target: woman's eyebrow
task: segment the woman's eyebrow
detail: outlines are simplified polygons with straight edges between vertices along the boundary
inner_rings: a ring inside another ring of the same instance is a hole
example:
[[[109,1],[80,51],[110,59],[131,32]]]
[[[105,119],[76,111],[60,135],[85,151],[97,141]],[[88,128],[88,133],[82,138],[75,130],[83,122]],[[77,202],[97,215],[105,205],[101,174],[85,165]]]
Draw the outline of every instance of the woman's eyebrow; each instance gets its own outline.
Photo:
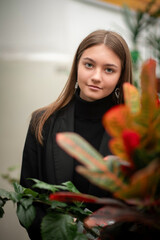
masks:
[[[84,60],[88,60],[94,63],[96,63],[94,60],[88,57],[82,59]]]
[[[104,66],[109,67],[113,67],[118,68],[118,66],[114,64],[106,63],[108,64],[104,64]],[[83,58],[83,60],[87,60],[91,62],[95,63],[97,62],[92,59],[93,58],[85,57],[87,58]]]
[[[106,64],[103,66],[109,67],[113,67],[118,68],[118,66],[114,64]]]

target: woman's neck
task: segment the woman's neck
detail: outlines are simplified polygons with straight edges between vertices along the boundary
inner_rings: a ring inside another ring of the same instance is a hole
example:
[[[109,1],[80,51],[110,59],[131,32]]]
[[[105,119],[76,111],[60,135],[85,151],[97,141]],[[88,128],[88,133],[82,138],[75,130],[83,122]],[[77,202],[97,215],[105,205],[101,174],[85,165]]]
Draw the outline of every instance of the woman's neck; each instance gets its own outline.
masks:
[[[76,99],[75,111],[75,115],[86,119],[98,119],[102,118],[103,114],[107,111],[114,105],[113,102],[111,94],[108,96],[104,98],[91,102],[86,101],[80,98],[79,93],[79,91],[76,91],[75,95]]]

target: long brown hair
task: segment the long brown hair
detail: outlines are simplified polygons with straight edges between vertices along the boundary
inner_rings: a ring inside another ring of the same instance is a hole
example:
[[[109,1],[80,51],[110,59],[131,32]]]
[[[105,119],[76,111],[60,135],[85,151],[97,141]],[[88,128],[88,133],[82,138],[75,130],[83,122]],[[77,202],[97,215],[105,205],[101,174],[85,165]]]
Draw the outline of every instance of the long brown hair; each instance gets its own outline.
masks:
[[[72,65],[69,77],[62,91],[56,101],[45,107],[37,110],[32,115],[31,127],[34,129],[35,135],[39,142],[42,144],[43,142],[42,130],[45,122],[54,112],[62,108],[68,104],[72,99],[75,92],[75,86],[77,79],[77,71],[78,63],[83,53],[86,49],[91,47],[95,45],[104,44],[109,48],[120,58],[122,67],[121,75],[117,86],[120,90],[120,102],[123,102],[123,95],[122,86],[124,82],[128,82],[132,83],[132,68],[130,52],[128,46],[126,42],[120,35],[115,32],[103,30],[98,30],[89,34],[80,44],[75,54]]]

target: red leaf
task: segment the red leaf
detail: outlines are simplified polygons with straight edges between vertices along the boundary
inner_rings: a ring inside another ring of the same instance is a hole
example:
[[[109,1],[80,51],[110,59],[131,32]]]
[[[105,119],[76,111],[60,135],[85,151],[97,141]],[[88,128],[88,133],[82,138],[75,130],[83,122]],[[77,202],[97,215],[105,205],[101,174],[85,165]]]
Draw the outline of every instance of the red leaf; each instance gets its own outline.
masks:
[[[90,195],[81,193],[63,192],[57,192],[49,195],[49,199],[52,201],[56,201],[65,202],[75,202],[73,201],[85,202],[90,203],[103,204],[103,205],[108,204],[111,206],[115,206],[124,207],[124,204],[120,201],[113,198],[100,198]]]
[[[160,107],[160,100],[157,94],[156,106],[159,107]]]
[[[72,202],[77,201],[81,202],[96,203],[98,202],[98,198],[85,194],[80,194],[68,192],[56,192],[58,193],[50,194],[49,198],[52,202],[54,200],[62,202]]]
[[[129,130],[124,130],[122,134],[123,141],[127,152],[128,154],[132,154],[133,152],[137,147],[140,143],[140,135],[136,132],[132,130],[128,129]]]
[[[150,226],[155,226],[155,227],[159,226],[160,221],[159,216],[155,218],[154,217],[150,215],[146,215],[140,212],[133,209],[133,208],[126,205],[122,206],[115,206],[109,205],[99,209],[88,217],[86,218],[85,223],[87,227],[91,228],[97,226],[106,226],[112,223],[112,224],[116,222],[137,222]]]

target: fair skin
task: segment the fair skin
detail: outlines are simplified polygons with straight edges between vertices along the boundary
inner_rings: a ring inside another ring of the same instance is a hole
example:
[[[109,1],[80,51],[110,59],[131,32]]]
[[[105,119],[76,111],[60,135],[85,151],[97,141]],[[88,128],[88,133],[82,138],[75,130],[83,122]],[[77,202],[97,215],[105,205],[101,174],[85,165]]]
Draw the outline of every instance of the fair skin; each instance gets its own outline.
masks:
[[[82,55],[79,61],[78,66],[78,76],[77,78],[78,84],[80,88],[80,96],[82,99],[90,102],[101,99],[111,94],[113,90],[114,90],[119,80],[121,73],[121,61],[120,59],[113,51],[103,44],[99,44],[101,45],[96,45],[85,50]]]

